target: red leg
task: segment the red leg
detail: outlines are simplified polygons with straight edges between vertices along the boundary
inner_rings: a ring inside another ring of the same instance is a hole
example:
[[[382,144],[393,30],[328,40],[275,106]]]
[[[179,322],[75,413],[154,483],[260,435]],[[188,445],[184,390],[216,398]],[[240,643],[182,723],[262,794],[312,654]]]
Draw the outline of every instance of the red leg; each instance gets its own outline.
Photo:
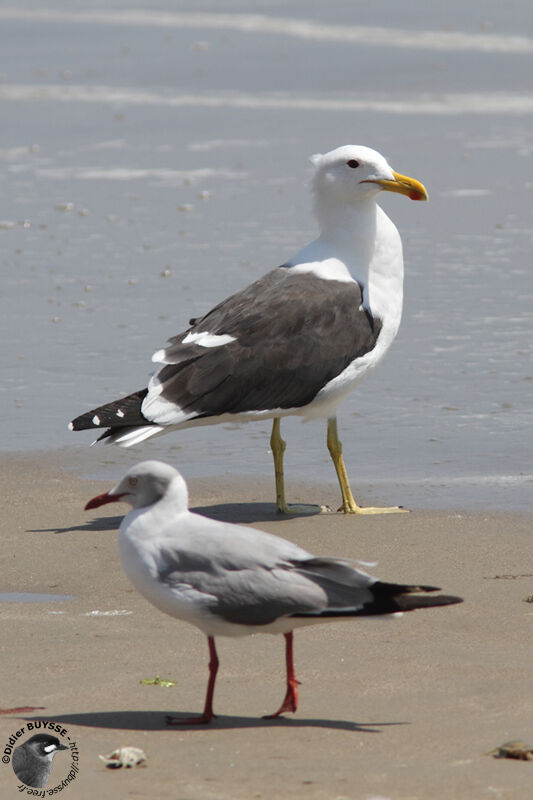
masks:
[[[208,635],[208,642],[210,659],[209,664],[209,677],[204,708],[202,715],[198,717],[191,717],[185,718],[168,715],[166,721],[168,725],[201,724],[208,724],[216,716],[213,711],[213,700],[216,677],[219,665],[219,661],[216,650],[214,637]]]
[[[285,712],[296,712],[298,701],[298,686],[300,682],[296,679],[293,660],[293,634],[292,631],[284,635],[286,646],[286,660],[287,688],[285,697],[279,710],[273,714],[264,716],[265,719],[271,719],[276,718]]]

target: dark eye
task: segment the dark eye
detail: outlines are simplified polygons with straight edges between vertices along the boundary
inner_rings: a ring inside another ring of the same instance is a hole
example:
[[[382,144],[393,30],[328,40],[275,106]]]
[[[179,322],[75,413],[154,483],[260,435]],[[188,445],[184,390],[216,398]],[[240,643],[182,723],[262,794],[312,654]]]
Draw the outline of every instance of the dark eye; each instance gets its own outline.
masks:
[[[347,166],[348,166],[353,169],[354,169],[360,166],[359,161],[355,160],[356,159],[352,159],[348,161],[347,162]]]
[[[133,487],[137,485],[138,481],[137,477],[131,476],[133,477],[129,477],[128,481],[129,485]]]

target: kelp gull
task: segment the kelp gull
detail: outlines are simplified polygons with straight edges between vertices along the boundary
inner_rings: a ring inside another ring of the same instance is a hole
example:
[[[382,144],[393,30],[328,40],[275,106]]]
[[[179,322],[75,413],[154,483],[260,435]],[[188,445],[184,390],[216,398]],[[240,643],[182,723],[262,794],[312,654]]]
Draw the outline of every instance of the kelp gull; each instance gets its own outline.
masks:
[[[202,317],[190,320],[190,327],[154,354],[153,361],[162,365],[144,389],[80,415],[68,425],[72,430],[107,428],[100,438],[127,448],[161,432],[200,425],[273,418],[271,445],[275,466],[277,511],[286,513],[303,509],[286,504],[282,461],[285,445],[280,435],[281,416],[328,417],[327,443],[340,483],[344,513],[388,513],[400,508],[360,508],[351,492],[337,432],[336,410],[340,402],[383,357],[399,329],[403,297],[403,260],[401,239],[395,226],[375,200],[381,191],[398,192],[418,201],[428,199],[422,183],[393,171],[383,156],[368,147],[347,145],[311,159],[315,169],[313,189],[320,235],[289,260],[239,292],[226,299]]]

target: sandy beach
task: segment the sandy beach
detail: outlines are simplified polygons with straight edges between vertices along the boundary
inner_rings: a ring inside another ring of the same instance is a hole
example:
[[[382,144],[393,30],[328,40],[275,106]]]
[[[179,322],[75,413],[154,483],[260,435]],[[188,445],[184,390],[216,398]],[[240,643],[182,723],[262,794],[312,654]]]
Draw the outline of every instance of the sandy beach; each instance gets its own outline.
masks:
[[[54,603],[2,603],[2,710],[38,706],[41,710],[0,715],[1,741],[34,719],[60,722],[79,749],[79,772],[68,796],[82,799],[97,796],[205,799],[274,798],[445,800],[489,797],[521,800],[531,796],[532,763],[487,756],[488,751],[509,739],[533,739],[530,665],[533,659],[531,636],[533,568],[530,557],[532,514],[413,511],[395,516],[347,518],[338,514],[281,520],[274,516],[269,482],[231,479],[191,481],[191,507],[204,514],[247,523],[292,540],[317,553],[380,562],[371,571],[382,579],[431,583],[464,597],[463,605],[420,611],[395,620],[335,623],[297,632],[295,639],[296,670],[302,683],[299,712],[276,722],[260,719],[278,706],[283,694],[283,639],[264,636],[219,640],[220,669],[214,706],[220,717],[208,728],[166,728],[165,713],[200,713],[207,679],[207,646],[200,631],[160,614],[131,588],[121,570],[116,547],[116,532],[121,516],[83,511],[85,501],[112,483],[79,479],[73,471],[63,471],[61,451],[46,457],[29,454],[3,457],[0,462],[1,491],[5,501],[2,522],[2,591],[72,595],[74,599]],[[148,756],[147,766],[111,772],[97,757],[123,745],[142,747]],[[336,490],[293,486],[291,499],[336,502]],[[9,763],[0,770],[3,797],[15,796],[17,783]],[[177,682],[172,688],[141,685],[140,681],[157,675]],[[66,771],[58,753],[49,786]]]

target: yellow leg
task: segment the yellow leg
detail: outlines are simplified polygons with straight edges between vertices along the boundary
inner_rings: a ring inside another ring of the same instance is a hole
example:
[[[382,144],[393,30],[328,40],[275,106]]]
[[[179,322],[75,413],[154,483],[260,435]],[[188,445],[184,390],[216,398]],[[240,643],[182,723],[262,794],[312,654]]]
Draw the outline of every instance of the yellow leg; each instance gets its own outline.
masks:
[[[287,504],[285,494],[284,479],[283,458],[286,447],[285,441],[281,438],[280,429],[280,418],[278,417],[273,420],[272,434],[271,432],[270,445],[273,456],[275,472],[276,498],[276,509],[277,513],[290,514],[315,514],[330,511],[330,509],[324,506],[309,504]]]
[[[342,496],[342,505],[338,510],[348,514],[378,514],[397,513],[406,511],[407,510],[399,507],[362,507],[357,504],[354,498],[350,487],[347,473],[342,454],[342,445],[338,437],[336,416],[328,419],[327,436],[327,445],[337,474]]]
[[[280,418],[278,417],[273,419],[273,424],[270,442],[270,446],[272,451],[275,471],[276,499],[276,511],[279,513],[288,513],[288,507],[286,501],[284,483],[283,458],[286,447],[285,441],[281,438],[280,429]]]

